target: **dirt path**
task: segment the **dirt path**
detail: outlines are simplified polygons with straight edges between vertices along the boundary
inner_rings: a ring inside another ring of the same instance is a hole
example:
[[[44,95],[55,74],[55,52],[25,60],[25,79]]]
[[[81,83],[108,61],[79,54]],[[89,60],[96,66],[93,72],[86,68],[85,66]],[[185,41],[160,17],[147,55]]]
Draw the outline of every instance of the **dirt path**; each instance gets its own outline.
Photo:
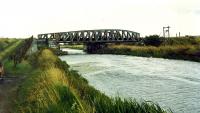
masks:
[[[20,78],[14,77],[7,77],[9,78],[5,78],[2,82],[2,80],[0,80],[0,113],[12,113],[13,110],[13,106],[15,103],[17,91],[17,89],[19,85],[22,80],[21,76]]]

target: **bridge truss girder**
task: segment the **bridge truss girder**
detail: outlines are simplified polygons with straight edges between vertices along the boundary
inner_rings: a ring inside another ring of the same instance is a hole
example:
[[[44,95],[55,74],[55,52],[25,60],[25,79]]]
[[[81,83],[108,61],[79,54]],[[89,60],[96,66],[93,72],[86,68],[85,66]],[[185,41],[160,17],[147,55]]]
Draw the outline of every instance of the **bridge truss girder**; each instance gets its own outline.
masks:
[[[126,30],[112,29],[102,29],[100,30],[87,30],[77,31],[63,32],[51,33],[43,34],[39,34],[38,37],[39,40],[43,40],[47,39],[52,41],[56,41],[58,43],[80,43],[97,42],[105,42],[103,43],[110,42],[136,42],[140,41],[140,34],[136,32]]]

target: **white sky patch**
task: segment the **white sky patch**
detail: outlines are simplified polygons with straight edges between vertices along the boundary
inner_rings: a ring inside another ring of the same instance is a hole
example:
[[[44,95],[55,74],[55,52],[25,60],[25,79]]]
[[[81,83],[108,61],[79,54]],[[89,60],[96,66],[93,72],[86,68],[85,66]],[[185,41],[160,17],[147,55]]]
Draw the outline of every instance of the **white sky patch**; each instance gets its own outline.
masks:
[[[162,35],[162,26],[171,26],[171,35],[174,36],[179,32],[183,35],[200,35],[200,0],[0,0],[0,36],[9,37],[25,37],[42,33],[57,32],[61,32],[77,30],[94,29],[125,29],[134,31],[139,32],[143,36],[155,34]]]

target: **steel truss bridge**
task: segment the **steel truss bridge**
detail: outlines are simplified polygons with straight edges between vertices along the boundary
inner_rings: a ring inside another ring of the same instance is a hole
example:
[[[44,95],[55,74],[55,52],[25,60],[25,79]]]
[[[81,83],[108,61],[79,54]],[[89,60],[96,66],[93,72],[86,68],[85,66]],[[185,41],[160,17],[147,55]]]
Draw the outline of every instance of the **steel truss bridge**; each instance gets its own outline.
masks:
[[[49,42],[47,41],[52,41],[56,43],[107,43],[124,42],[137,42],[141,41],[140,35],[139,33],[127,30],[115,29],[100,29],[98,30],[85,30],[77,31],[61,32],[53,33],[39,34],[38,37],[38,41],[44,41]]]

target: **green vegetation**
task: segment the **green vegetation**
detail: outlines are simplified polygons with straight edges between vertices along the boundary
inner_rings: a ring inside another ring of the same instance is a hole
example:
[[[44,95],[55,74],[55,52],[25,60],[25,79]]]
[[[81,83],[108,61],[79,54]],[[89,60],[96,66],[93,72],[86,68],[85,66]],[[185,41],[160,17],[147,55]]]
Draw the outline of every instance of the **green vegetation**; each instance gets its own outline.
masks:
[[[163,45],[199,45],[200,43],[200,37],[196,38],[190,37],[181,37],[179,38],[171,38],[164,40],[166,41],[161,44]]]
[[[11,45],[17,41],[17,39],[13,39],[5,38],[0,38],[0,53],[2,51],[7,47]]]
[[[174,59],[187,60],[200,62],[200,37],[196,38],[192,37],[188,37],[170,38],[164,38],[160,37],[157,35],[152,35],[144,38],[143,43],[143,44],[140,43],[139,45],[135,44],[128,43],[126,44],[108,44],[108,46],[99,50],[93,52],[93,53],[102,54],[111,54],[130,55],[134,56],[151,57],[163,58]],[[83,45],[64,45],[60,47],[63,47],[75,49],[82,49],[84,48]]]
[[[59,49],[51,48],[49,48],[54,54],[60,56],[64,55],[68,55],[68,52],[67,51],[63,51]]]
[[[8,46],[3,48],[3,49],[0,53],[0,61],[4,60],[6,58],[15,51],[18,46],[20,46],[20,45],[22,42],[22,40],[19,40],[13,43],[14,44],[8,45]]]
[[[0,51],[0,62],[2,62],[4,66],[5,72],[3,77],[4,79],[0,81],[0,102],[1,100],[0,107],[0,112],[5,113],[10,113],[14,111],[13,108],[15,100],[16,94],[18,87],[19,83],[20,84],[24,74],[28,74],[28,70],[29,71],[31,66],[29,65],[28,67],[28,63],[24,61],[21,62],[21,64],[14,68],[13,63],[15,63],[11,60],[10,59],[13,54],[16,51],[23,45],[24,40],[16,39],[0,39],[0,44],[3,44],[1,45],[0,46],[1,50]],[[18,54],[17,52],[16,54]]]
[[[26,39],[22,41],[22,42],[15,50],[10,57],[10,60],[11,58],[14,62],[14,67],[16,67],[18,63],[20,63],[22,61],[26,54],[32,43],[33,39],[33,37]]]
[[[14,66],[14,62],[10,60],[5,60],[4,65],[5,70],[6,74],[6,75],[15,76],[20,76],[29,74],[29,72],[31,72],[33,70],[32,67],[27,60],[22,60],[22,62],[15,67]]]
[[[88,84],[87,80],[85,79],[74,70],[69,70],[69,67],[66,62],[61,61],[55,54],[56,52],[52,49],[43,49],[33,54],[29,55],[26,54],[31,44],[31,38],[24,40],[17,40],[11,44],[4,47],[3,51],[0,54],[1,60],[4,60],[4,64],[6,72],[6,75],[12,75],[21,79],[18,80],[16,84],[19,89],[13,92],[17,94],[17,98],[13,100],[16,104],[13,111],[20,113],[128,113],[161,113],[172,112],[164,110],[158,105],[148,101],[144,101],[138,102],[136,100],[132,100],[122,99],[118,97],[114,98],[109,97],[97,90]],[[22,79],[24,82],[20,83]]]
[[[58,63],[60,60],[49,50],[45,49],[45,50],[39,52],[34,55],[28,59],[32,65],[35,69],[36,70],[32,71],[28,77],[22,85],[19,92],[19,99],[18,106],[16,110],[21,113],[21,112],[30,113],[44,113],[51,112],[55,113],[72,112],[76,113],[78,109],[81,109],[76,98],[73,93],[69,90],[68,83],[67,78],[66,80],[65,72],[59,68],[62,65]]]
[[[111,98],[90,86],[86,80],[75,71],[69,70],[69,66],[64,62],[62,61],[48,49],[44,49],[39,51],[33,55],[28,57],[29,64],[34,68],[29,74],[19,89],[17,103],[16,112],[25,113],[164,113],[168,112],[162,109],[157,105],[151,102],[137,102],[134,100],[129,100],[117,98]]]
[[[158,37],[155,38],[154,36],[153,40],[155,41],[146,41],[152,38],[147,37],[149,38],[144,40],[146,40],[145,44],[146,43],[148,42],[148,45],[146,46],[129,45],[125,45],[123,44],[117,45],[111,44],[106,48],[96,51],[96,53],[105,54],[114,54],[129,55],[147,57],[151,57],[164,58],[175,59],[188,60],[200,62],[200,38],[171,38],[164,40],[161,38],[159,39],[163,41],[158,41]],[[160,44],[156,44],[156,42],[158,43]]]
[[[144,42],[144,44],[150,46],[148,45],[155,46],[159,46],[163,43],[163,39],[158,36],[159,35],[151,35],[153,36],[149,36],[145,37]]]
[[[83,50],[84,46],[83,44],[79,44],[77,45],[62,45],[59,47],[63,48],[67,48],[76,49]]]
[[[23,60],[25,57],[26,53],[30,47],[32,42],[33,38],[29,38],[29,39],[22,40],[16,39],[0,39],[0,43],[2,43],[6,42],[3,47],[1,52],[0,53],[0,61],[2,61],[4,62],[6,75],[16,75],[28,73],[30,71],[31,67],[28,63],[27,61]],[[18,62],[19,63],[22,63],[18,65],[20,66],[17,66]]]
[[[166,38],[160,37],[157,35],[150,35],[152,36],[148,36],[144,38],[144,44],[147,46],[154,46],[159,47],[157,46],[162,46],[169,45],[167,46],[171,45],[169,46],[184,45],[199,45],[200,43],[200,37],[198,38],[190,37],[186,37],[172,38],[174,37],[170,38]]]

